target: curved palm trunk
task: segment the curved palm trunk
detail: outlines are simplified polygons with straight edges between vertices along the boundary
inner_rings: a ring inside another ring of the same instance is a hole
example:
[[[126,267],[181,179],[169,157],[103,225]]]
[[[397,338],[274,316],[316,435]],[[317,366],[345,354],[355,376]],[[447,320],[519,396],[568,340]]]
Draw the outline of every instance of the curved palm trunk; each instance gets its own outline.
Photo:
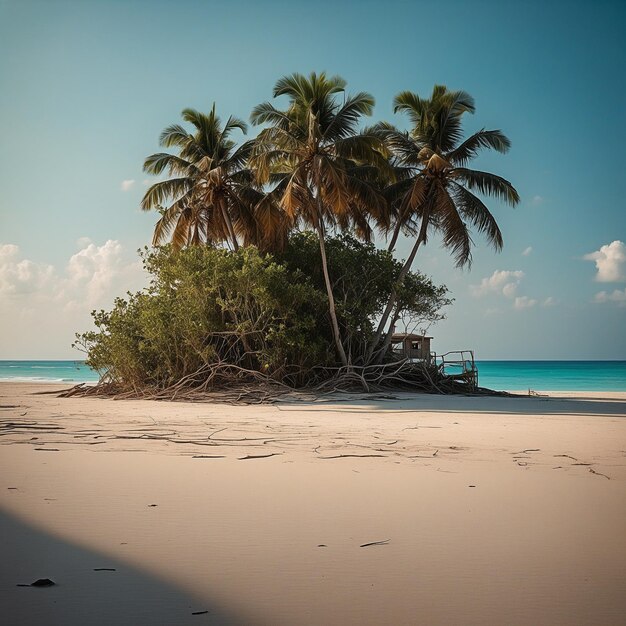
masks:
[[[342,364],[347,367],[348,363],[347,357],[342,342],[336,314],[336,309],[335,302],[328,270],[328,266],[325,247],[325,239],[322,212],[319,206],[320,200],[318,197],[318,206],[317,227],[323,271],[329,304],[329,310],[335,342]]]
[[[365,360],[367,364],[370,362],[374,353],[378,346],[390,316],[396,304],[398,296],[398,291],[402,284],[413,263],[414,259],[419,248],[425,240],[429,221],[427,213],[422,219],[422,221],[419,234],[409,256],[405,262],[399,274],[386,307],[380,321],[375,335],[367,352]],[[391,329],[388,330],[389,342],[391,337]],[[388,345],[387,340],[384,344]]]
[[[405,218],[407,212],[407,208],[403,202],[401,207],[399,213],[397,220],[391,240],[388,246],[388,251],[392,253],[395,248],[396,244],[401,231],[402,225]]]
[[[239,249],[239,246],[234,229],[231,218],[225,205],[225,201],[220,201],[220,206],[222,214],[233,248],[235,252]]]
[[[401,227],[401,221],[402,220],[398,219],[391,239],[388,246],[388,251],[391,252],[394,250],[400,233]]]

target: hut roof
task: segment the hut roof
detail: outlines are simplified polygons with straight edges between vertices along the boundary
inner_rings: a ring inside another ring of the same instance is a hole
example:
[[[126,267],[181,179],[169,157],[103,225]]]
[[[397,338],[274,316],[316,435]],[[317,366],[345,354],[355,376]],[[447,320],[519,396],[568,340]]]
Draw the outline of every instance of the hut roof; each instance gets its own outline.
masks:
[[[422,335],[409,333],[394,333],[392,336],[392,342],[397,342],[402,341],[406,339],[412,340],[431,339],[434,337]]]

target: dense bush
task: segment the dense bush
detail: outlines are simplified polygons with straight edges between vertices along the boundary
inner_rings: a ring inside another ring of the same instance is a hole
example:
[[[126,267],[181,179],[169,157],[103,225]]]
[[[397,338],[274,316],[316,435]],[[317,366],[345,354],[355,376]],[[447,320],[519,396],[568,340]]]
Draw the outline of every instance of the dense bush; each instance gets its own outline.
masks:
[[[329,270],[344,344],[351,363],[361,364],[368,345],[374,334],[374,325],[389,299],[392,288],[402,268],[402,263],[394,258],[390,252],[379,249],[372,243],[362,242],[347,234],[327,239],[326,246],[329,263]],[[443,318],[442,308],[451,302],[446,296],[448,289],[444,286],[435,286],[430,279],[418,272],[410,272],[399,290],[399,316],[405,319],[409,327],[413,329],[421,324],[428,325]],[[277,257],[290,268],[305,273],[320,292],[325,293],[323,276],[317,236],[310,231],[292,234],[286,250]],[[329,327],[327,318],[322,326]]]
[[[88,365],[100,372],[103,378],[131,389],[148,387],[164,388],[186,379],[195,386],[219,370],[221,375],[212,379],[211,385],[223,385],[233,371],[261,374],[293,386],[304,386],[324,368],[338,366],[328,316],[328,305],[316,236],[311,233],[294,234],[281,256],[263,255],[252,245],[233,252],[206,246],[189,247],[175,252],[168,246],[143,251],[144,265],[152,277],[148,288],[117,301],[111,311],[93,312],[96,330],[77,335],[76,345],[86,351]],[[373,324],[388,298],[401,266],[389,253],[344,235],[327,241],[331,277],[347,353],[356,365],[362,359],[367,342],[373,333]],[[401,294],[402,312],[414,318],[429,322],[441,318],[440,308],[447,303],[445,287],[437,287],[420,274],[412,273],[404,283]]]

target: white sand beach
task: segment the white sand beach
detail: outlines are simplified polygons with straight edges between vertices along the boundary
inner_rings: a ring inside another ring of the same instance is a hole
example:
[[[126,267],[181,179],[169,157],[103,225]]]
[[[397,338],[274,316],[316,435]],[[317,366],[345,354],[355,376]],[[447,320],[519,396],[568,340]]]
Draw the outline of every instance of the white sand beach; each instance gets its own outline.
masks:
[[[356,395],[313,402],[282,402],[274,405],[242,406],[54,397],[49,385],[1,383],[0,390],[0,604],[3,624],[301,624],[622,625],[626,611],[626,393],[572,393],[530,398],[474,397],[392,394],[375,397]],[[51,588],[17,587],[43,577],[57,583]]]

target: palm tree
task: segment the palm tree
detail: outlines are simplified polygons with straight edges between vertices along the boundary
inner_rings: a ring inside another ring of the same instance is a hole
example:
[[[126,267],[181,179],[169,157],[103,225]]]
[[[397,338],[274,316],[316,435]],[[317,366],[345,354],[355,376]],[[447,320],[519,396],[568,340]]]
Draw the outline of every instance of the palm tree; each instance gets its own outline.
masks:
[[[263,195],[253,188],[253,177],[246,165],[252,146],[251,140],[238,147],[229,137],[236,128],[246,133],[247,127],[244,122],[232,116],[222,125],[214,106],[208,115],[189,108],[182,112],[182,119],[194,126],[193,135],[178,123],[167,127],[160,136],[160,145],[167,148],[176,148],[179,154],[157,153],[146,158],[143,171],[157,176],[167,171],[171,178],[152,184],[145,194],[141,204],[143,210],[157,209],[162,214],[154,229],[153,245],[162,243],[170,237],[175,248],[189,245],[226,243],[235,250],[239,248],[238,235],[250,237],[251,210]]]
[[[297,73],[282,78],[276,83],[273,93],[274,97],[285,95],[289,98],[288,108],[281,110],[268,102],[256,106],[251,115],[252,123],[269,125],[260,132],[251,163],[260,183],[273,185],[270,194],[293,222],[302,222],[313,227],[317,232],[334,339],[343,366],[348,363],[340,332],[326,254],[325,237],[327,228],[353,228],[364,238],[371,236],[370,216],[379,221],[384,219],[386,202],[375,186],[376,171],[387,166],[381,140],[371,134],[357,132],[357,127],[362,117],[371,115],[375,101],[369,93],[361,92],[351,96],[345,95],[346,82],[341,78],[312,73],[308,77]]]
[[[463,141],[462,120],[463,113],[475,113],[474,99],[464,91],[449,91],[445,86],[435,85],[430,99],[423,99],[411,92],[402,92],[394,99],[394,112],[406,112],[412,124],[411,132],[401,132],[388,124],[378,124],[376,131],[400,164],[411,171],[412,175],[402,178],[386,190],[396,208],[396,221],[389,247],[392,251],[402,229],[415,238],[413,247],[400,272],[390,298],[379,323],[376,334],[367,354],[368,361],[377,350],[377,361],[382,359],[388,348],[397,315],[396,304],[397,294],[420,246],[426,243],[430,232],[436,231],[442,233],[444,246],[450,249],[458,267],[471,264],[471,227],[486,236],[488,242],[498,251],[503,247],[502,234],[494,217],[485,204],[474,192],[494,197],[514,206],[519,202],[519,195],[510,182],[494,174],[467,168],[467,164],[484,148],[506,153],[510,146],[510,140],[499,130],[480,130]],[[380,341],[391,317],[391,322],[381,346]]]

